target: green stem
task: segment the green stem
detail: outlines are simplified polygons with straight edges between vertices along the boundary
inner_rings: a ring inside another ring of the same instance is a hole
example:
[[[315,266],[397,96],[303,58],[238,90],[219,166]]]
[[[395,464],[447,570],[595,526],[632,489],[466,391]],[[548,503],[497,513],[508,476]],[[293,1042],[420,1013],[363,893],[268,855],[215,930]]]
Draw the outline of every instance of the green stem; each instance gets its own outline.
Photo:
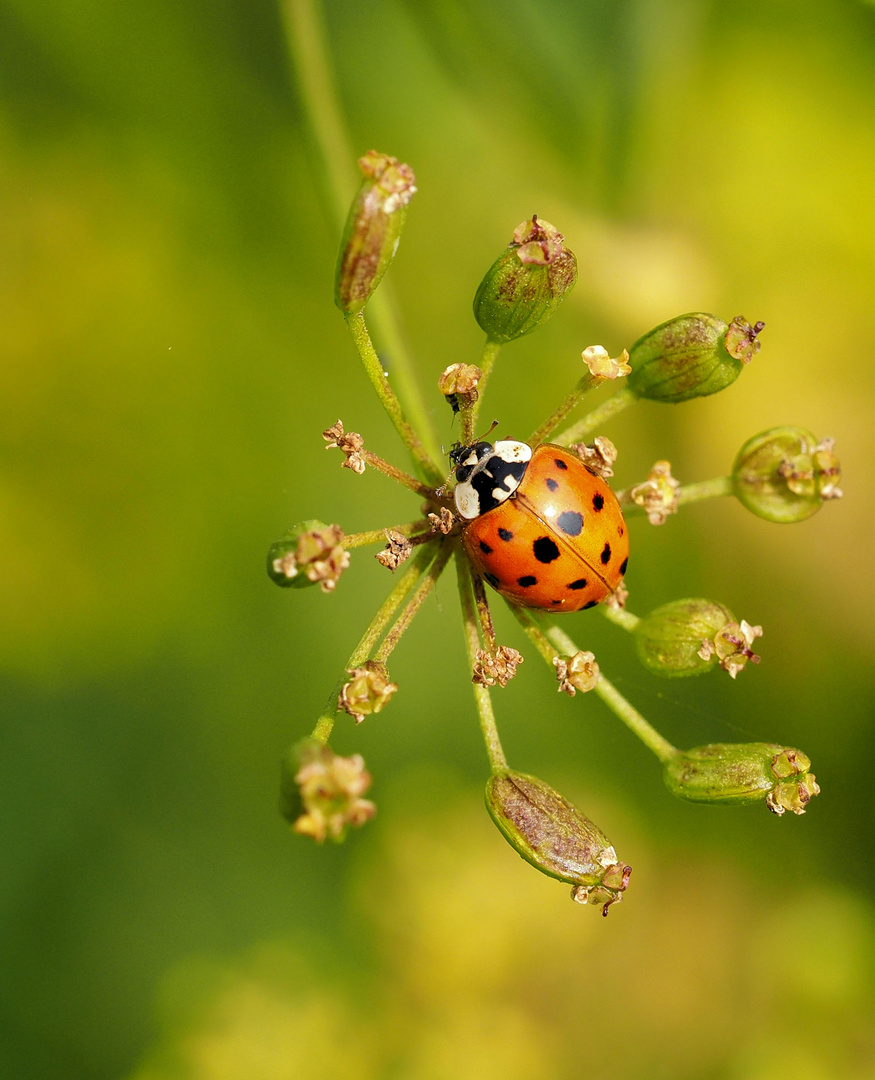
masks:
[[[683,505],[710,498],[732,495],[734,491],[733,477],[722,477],[681,486],[677,491],[677,498],[679,505]]]
[[[483,578],[478,574],[472,574],[472,581],[476,608],[480,625],[481,636],[485,649],[490,655],[494,655],[496,651],[496,638],[493,623],[485,590]]]
[[[468,408],[462,409],[462,441],[465,446],[472,444],[476,440],[475,429],[485,388],[502,345],[502,343],[487,337],[478,365],[482,373],[478,385],[478,399]]]
[[[530,436],[529,444],[534,447],[539,445],[547,440],[570,412],[577,406],[586,394],[604,380],[589,374],[581,378],[574,389],[548,419]]]
[[[391,527],[344,535],[342,545],[345,549],[350,550],[363,546],[378,543],[386,543],[386,532],[396,532],[408,537],[420,532],[430,530],[431,524],[426,518],[417,521]]]
[[[676,496],[678,506],[685,505],[717,497],[729,496],[734,494],[734,485],[731,477],[722,477],[681,486],[677,489]],[[646,512],[646,507],[633,501],[631,493],[633,488],[617,491],[616,496],[619,502],[623,507],[624,516],[635,516]]]
[[[554,442],[560,445],[566,446],[576,442],[583,441],[620,412],[637,400],[634,395],[627,387],[615,393],[598,407],[569,428],[555,437]]]
[[[395,466],[364,448],[360,453],[366,463],[414,492],[427,499],[434,500],[435,496],[435,488],[424,484]]]
[[[614,686],[602,672],[594,690],[611,709],[629,728],[655,755],[662,763],[666,763],[678,755],[677,749],[656,730],[643,716]]]
[[[409,600],[405,608],[382,642],[373,659],[382,662],[386,661],[430,593],[441,574],[455,545],[445,540],[434,561]]]
[[[303,103],[318,153],[315,158],[315,165],[322,172],[322,186],[330,195],[330,211],[338,230],[343,230],[349,205],[349,167],[354,158],[342,117],[342,113],[330,64],[320,6],[317,0],[284,0],[281,6],[287,42]]]
[[[601,672],[593,690],[662,762],[672,759],[678,752],[623,696]],[[557,626],[548,626],[544,635],[531,613],[512,606],[516,616],[547,662],[552,666],[553,657],[559,653],[571,656],[580,651],[574,641]],[[550,650],[550,644],[554,645],[557,652]],[[549,643],[544,645],[543,638]]]
[[[322,174],[322,186],[329,195],[330,212],[339,236],[344,227],[350,203],[350,166],[356,158],[346,128],[329,57],[320,0],[284,0],[281,6],[287,42],[316,150],[316,165]],[[417,429],[425,434],[429,446],[436,457],[437,440],[413,370],[411,359],[405,346],[392,296],[385,288],[371,299],[368,309],[377,334],[391,360],[393,372]]]
[[[560,653],[549,641],[532,615],[530,611],[512,603],[507,604],[525,632],[547,664],[554,668],[553,661]]]
[[[427,453],[414,430],[404,415],[397,397],[390,386],[367,329],[363,312],[347,313],[344,317],[366,372],[380,400],[402,439],[410,451],[426,479],[436,486],[443,483],[444,478]]]
[[[464,553],[459,548],[456,560],[460,598],[462,607],[463,619],[470,668],[473,670],[480,644],[478,629],[478,617],[473,593],[470,566]],[[480,724],[493,775],[507,769],[507,763],[500,741],[488,687],[473,683],[474,694],[480,720]]]
[[[401,575],[370,623],[350,656],[345,668],[346,672],[362,665],[369,656],[393,615],[408,593],[414,586],[436,553],[433,545],[426,545],[413,557],[407,570]],[[347,679],[345,674],[339,680],[327,701],[325,708],[316,723],[312,737],[324,744],[328,742],[335,721],[338,695]]]
[[[415,375],[413,362],[405,343],[391,285],[384,280],[380,288],[368,301],[368,313],[377,338],[383,345],[391,366],[391,372],[397,384],[400,398],[404,401],[414,427],[420,433],[432,459],[441,459],[439,442],[434,428],[433,415],[425,404],[419,381]]]
[[[605,603],[600,605],[602,613],[608,620],[628,631],[633,632],[642,619],[627,610],[609,605]]]

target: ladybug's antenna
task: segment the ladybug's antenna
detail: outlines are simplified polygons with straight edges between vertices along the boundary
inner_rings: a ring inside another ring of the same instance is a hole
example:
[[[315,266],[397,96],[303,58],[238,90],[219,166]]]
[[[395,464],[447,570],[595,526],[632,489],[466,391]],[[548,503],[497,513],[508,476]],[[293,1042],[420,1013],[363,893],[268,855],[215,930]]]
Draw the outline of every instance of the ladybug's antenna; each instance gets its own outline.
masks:
[[[480,442],[485,441],[492,432],[497,426],[498,426],[499,422],[496,418],[492,423],[488,430],[482,434],[477,441]]]

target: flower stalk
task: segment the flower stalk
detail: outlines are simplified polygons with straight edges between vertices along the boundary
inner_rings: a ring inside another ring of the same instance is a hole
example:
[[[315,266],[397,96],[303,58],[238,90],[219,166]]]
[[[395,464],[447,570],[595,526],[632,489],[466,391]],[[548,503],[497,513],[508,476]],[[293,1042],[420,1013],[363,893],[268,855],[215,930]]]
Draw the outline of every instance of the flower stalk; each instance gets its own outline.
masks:
[[[457,549],[456,564],[465,638],[470,667],[474,669],[480,647],[479,622],[473,589],[471,568],[461,549]],[[489,688],[481,683],[474,683],[473,688],[484,741],[492,772],[496,775],[508,767],[497,729]]]
[[[553,441],[559,445],[568,446],[574,443],[586,441],[610,420],[636,401],[635,397],[629,389],[625,387],[616,392],[599,406],[570,427],[555,437]]]
[[[369,657],[394,614],[436,554],[435,545],[424,545],[414,558],[408,568],[397,581],[376,613],[347,661],[346,672],[360,668]],[[317,720],[311,737],[322,744],[326,744],[332,732],[338,709],[338,697],[347,679],[345,674],[338,681],[328,698],[325,708]]]

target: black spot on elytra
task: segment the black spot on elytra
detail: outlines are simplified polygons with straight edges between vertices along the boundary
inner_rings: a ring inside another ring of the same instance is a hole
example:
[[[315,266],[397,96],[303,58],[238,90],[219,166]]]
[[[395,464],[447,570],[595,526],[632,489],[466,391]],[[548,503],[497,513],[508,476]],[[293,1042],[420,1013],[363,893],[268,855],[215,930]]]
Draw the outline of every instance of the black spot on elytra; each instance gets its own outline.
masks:
[[[628,563],[628,556],[621,564],[619,570],[620,576],[625,575],[627,569]]]
[[[585,610],[593,607],[597,605],[598,601],[593,600],[586,603],[581,610]]]
[[[569,536],[579,536],[583,529],[583,515],[576,511],[565,511],[557,517],[557,525],[562,532]]]
[[[559,485],[555,479],[551,478],[546,478],[546,484],[550,491],[554,492],[558,489]]]
[[[487,582],[495,588],[500,584],[499,579],[496,575],[489,573],[485,573],[484,577]]]
[[[525,575],[527,576],[520,577],[517,582],[520,587],[527,588],[537,584],[537,578],[531,575]]]
[[[510,541],[514,535],[512,531],[504,528],[498,528],[498,534],[500,539],[506,542]]]
[[[622,538],[625,534],[625,529],[623,525],[618,526],[618,536]]]
[[[600,560],[603,565],[607,565],[611,557],[611,548],[609,543],[606,543],[600,555]]]
[[[551,604],[556,605],[558,605],[562,603],[562,599],[553,599],[555,600],[551,600]]]
[[[553,540],[545,536],[534,541],[533,546],[533,552],[537,560],[542,563],[550,563],[559,557],[560,553],[559,548]]]
[[[485,554],[491,554],[493,550],[485,541],[480,541],[479,544],[480,550]]]
[[[598,512],[602,510],[604,506],[604,498],[602,494],[598,493],[593,496],[592,501],[592,505],[594,510]]]
[[[568,469],[568,464],[559,458],[554,459],[554,463],[559,469],[564,470]]]
[[[579,590],[584,588],[587,586],[588,582],[586,578],[580,578],[570,583],[567,587],[571,590]]]

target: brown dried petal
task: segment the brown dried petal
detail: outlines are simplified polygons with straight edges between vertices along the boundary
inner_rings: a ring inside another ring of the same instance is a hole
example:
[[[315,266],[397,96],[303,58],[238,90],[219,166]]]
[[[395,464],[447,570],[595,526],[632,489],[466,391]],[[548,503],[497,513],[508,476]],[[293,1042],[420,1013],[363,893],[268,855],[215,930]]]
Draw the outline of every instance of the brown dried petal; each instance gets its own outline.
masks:
[[[509,681],[515,675],[517,666],[525,659],[517,650],[504,646],[497,646],[495,653],[491,654],[482,649],[478,650],[473,668],[472,681],[478,685],[491,686],[497,683],[502,687],[506,686]]]
[[[583,443],[574,444],[569,448],[580,457],[584,464],[603,479],[607,479],[613,476],[613,467],[618,455],[617,449],[610,439],[598,435],[590,445]]]
[[[396,530],[389,529],[384,531],[388,542],[386,548],[376,554],[375,558],[385,567],[394,572],[400,564],[408,559],[412,551],[412,544],[408,538]]]

